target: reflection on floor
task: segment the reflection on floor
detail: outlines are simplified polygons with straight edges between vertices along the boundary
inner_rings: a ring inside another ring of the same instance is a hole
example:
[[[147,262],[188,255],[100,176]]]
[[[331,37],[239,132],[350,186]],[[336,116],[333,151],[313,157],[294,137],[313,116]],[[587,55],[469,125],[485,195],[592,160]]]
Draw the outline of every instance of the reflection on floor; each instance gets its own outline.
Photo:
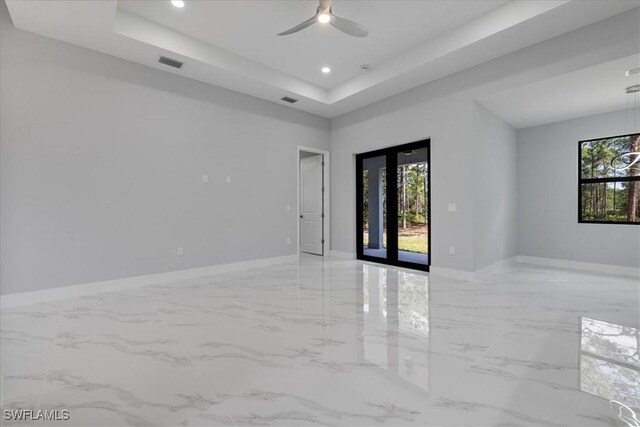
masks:
[[[55,425],[150,425],[185,426],[252,425],[367,426],[381,424],[401,426],[632,426],[640,416],[639,332],[640,282],[633,279],[519,265],[477,282],[462,282],[422,273],[358,262],[305,256],[298,262],[16,308],[1,310],[2,409],[69,409],[71,419]]]
[[[402,251],[398,251],[398,259],[401,261],[424,265],[428,264],[428,254],[424,254],[412,252]],[[386,259],[387,255],[387,249],[373,249],[365,247],[363,251],[364,255],[376,257]]]
[[[583,317],[581,321],[580,384],[581,390],[612,401],[625,402],[629,405],[640,407],[640,329],[636,327],[591,319]]]

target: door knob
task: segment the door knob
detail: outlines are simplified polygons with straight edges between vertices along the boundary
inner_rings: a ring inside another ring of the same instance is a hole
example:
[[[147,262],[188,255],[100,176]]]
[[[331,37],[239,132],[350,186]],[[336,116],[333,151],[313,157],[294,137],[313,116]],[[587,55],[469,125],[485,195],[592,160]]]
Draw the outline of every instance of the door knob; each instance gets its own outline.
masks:
[[[303,215],[300,215],[300,218],[303,218]]]

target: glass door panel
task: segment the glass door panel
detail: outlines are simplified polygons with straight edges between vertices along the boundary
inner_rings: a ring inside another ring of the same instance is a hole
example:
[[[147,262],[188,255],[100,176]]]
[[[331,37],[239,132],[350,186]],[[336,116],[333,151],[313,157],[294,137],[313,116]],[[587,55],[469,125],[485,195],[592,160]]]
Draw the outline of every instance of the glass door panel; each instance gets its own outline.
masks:
[[[417,264],[428,265],[428,215],[429,210],[428,203],[428,152],[427,148],[403,150],[397,154],[397,182],[398,196],[397,217],[398,221],[397,234],[398,245],[397,252],[397,261]]]
[[[386,242],[387,236],[387,214],[386,216],[387,205],[386,178],[387,172],[386,156],[377,156],[363,159],[361,163],[362,193],[361,199],[362,213],[362,223],[360,232],[362,236],[362,251],[365,256],[387,259],[387,246]]]

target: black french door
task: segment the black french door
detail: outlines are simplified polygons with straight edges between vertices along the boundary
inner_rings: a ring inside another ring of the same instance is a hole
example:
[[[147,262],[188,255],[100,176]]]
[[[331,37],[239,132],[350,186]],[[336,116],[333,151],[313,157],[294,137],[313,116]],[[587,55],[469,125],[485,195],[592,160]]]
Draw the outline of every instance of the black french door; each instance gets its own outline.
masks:
[[[431,259],[430,254],[431,243],[430,222],[430,142],[428,139],[356,155],[356,206],[357,218],[356,229],[357,255],[358,259],[428,271]]]

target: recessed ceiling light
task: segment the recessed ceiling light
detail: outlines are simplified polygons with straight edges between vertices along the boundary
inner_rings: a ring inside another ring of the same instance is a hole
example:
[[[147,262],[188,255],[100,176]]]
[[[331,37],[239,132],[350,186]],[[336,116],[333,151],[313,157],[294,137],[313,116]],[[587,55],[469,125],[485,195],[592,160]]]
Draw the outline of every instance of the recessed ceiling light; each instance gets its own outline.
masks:
[[[331,16],[327,13],[325,12],[317,16],[318,23],[319,22],[324,24],[327,23],[331,20]]]
[[[182,8],[185,6],[185,2],[182,0],[171,0],[171,4],[176,7],[178,8]]]
[[[326,74],[331,72],[331,69],[328,67],[323,67],[321,70],[322,72]]]

